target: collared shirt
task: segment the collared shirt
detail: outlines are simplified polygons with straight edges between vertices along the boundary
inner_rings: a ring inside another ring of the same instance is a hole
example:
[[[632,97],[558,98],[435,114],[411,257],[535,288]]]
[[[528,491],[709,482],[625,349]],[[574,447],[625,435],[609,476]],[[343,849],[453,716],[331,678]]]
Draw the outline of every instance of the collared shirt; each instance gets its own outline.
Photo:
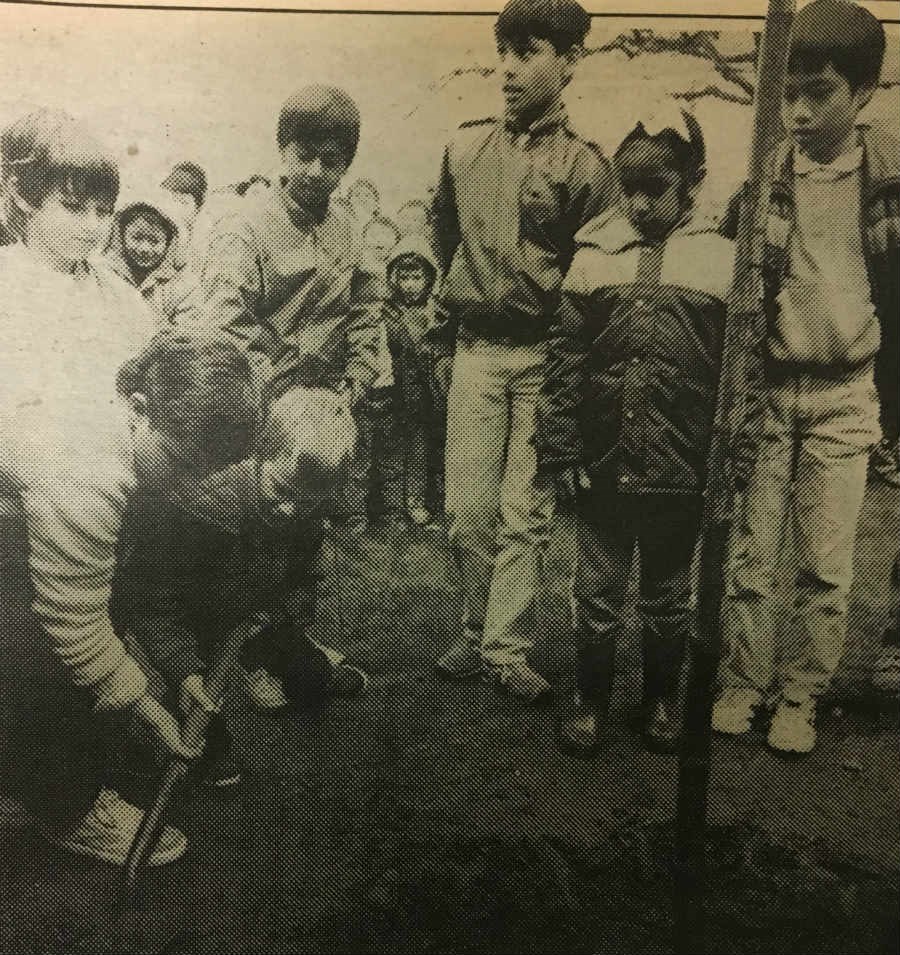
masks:
[[[445,153],[441,177],[435,197],[435,231],[446,275],[439,295],[444,307],[477,330],[486,321],[502,334],[541,334],[558,304],[560,285],[574,253],[574,233],[616,200],[617,192],[608,162],[598,147],[579,138],[569,127],[564,106],[560,102],[525,130],[517,130],[507,119],[491,118],[463,124]]]
[[[794,181],[798,223],[789,240],[789,274],[778,300],[779,313],[770,347],[771,355],[778,361],[808,365],[857,368],[875,357],[880,345],[880,330],[872,300],[863,246],[861,222],[861,182],[862,146],[857,146],[827,164],[816,163],[796,150],[794,156]]]

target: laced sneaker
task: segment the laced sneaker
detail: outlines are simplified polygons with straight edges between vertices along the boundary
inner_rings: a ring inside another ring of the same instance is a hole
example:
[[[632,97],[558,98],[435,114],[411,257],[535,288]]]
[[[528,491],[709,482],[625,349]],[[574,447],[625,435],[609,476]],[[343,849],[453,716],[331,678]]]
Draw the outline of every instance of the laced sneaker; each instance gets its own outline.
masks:
[[[800,702],[782,699],[779,703],[771,721],[768,737],[768,745],[778,751],[794,754],[807,754],[812,750],[816,742],[815,719],[815,703],[810,697]]]
[[[409,506],[407,513],[412,523],[417,526],[424,526],[428,525],[432,518],[430,513],[423,504],[417,503]]]
[[[115,791],[104,789],[99,794],[93,806],[79,824],[67,835],[51,839],[51,843],[57,848],[117,865],[124,865],[128,853],[144,815],[142,810],[124,800]],[[174,827],[165,826],[155,847],[148,858],[148,865],[158,866],[174,862],[184,854],[188,842],[183,833]]]
[[[716,699],[712,713],[712,729],[718,733],[735,736],[742,735],[750,731],[753,717],[762,700],[761,694],[756,690],[748,688],[731,687],[723,690]]]
[[[480,677],[483,671],[483,663],[480,649],[481,635],[467,629],[461,636],[454,640],[450,647],[437,661],[436,668],[441,676],[453,680],[468,680],[476,677]]]
[[[573,757],[587,759],[595,755],[598,749],[600,724],[595,708],[579,700],[577,705],[560,719],[557,731],[557,740],[560,750]]]
[[[525,661],[500,666],[496,672],[497,686],[508,693],[527,702],[535,702],[552,694],[552,686],[543,676],[532,669]]]

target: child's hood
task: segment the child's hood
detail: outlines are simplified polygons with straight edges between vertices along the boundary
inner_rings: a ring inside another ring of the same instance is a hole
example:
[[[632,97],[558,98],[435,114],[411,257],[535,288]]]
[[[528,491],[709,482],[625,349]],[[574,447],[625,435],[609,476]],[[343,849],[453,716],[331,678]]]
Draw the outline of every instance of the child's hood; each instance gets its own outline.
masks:
[[[428,282],[426,289],[426,298],[430,295],[437,281],[438,271],[436,260],[426,238],[419,235],[411,235],[401,239],[393,251],[387,265],[387,283],[391,291],[396,289],[395,275],[399,260],[406,257],[415,256],[425,270]]]
[[[120,198],[114,215],[113,226],[106,251],[117,270],[126,274],[128,270],[124,257],[121,223],[129,212],[137,207],[148,208],[157,213],[168,225],[172,231],[172,237],[161,269],[174,266],[177,258],[176,250],[179,236],[183,232],[180,210],[177,200],[166,190],[160,188],[156,190],[137,191]]]

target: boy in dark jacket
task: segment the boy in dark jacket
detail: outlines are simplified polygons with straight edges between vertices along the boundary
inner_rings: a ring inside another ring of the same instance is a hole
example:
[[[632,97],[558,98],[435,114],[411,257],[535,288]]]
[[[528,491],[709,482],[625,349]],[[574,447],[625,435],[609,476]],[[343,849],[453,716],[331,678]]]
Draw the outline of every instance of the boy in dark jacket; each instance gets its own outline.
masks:
[[[647,747],[671,752],[679,737],[679,684],[684,650],[692,621],[690,569],[698,533],[706,459],[717,391],[727,295],[733,266],[733,244],[716,233],[693,230],[689,221],[695,192],[704,178],[704,143],[695,119],[684,112],[659,131],[639,123],[618,148],[614,161],[626,212],[598,218],[577,233],[578,250],[563,286],[563,299],[553,327],[539,419],[538,453],[541,470],[554,476],[560,498],[576,501],[579,517],[579,557],[574,591],[577,635],[579,705],[561,725],[561,745],[583,756],[592,753],[609,703],[616,639],[623,630],[623,604],[635,543],[640,551],[640,611],[643,621],[644,696],[643,731]]]
[[[575,0],[509,0],[494,24],[505,105],[505,114],[464,123],[447,148],[434,201],[434,230],[443,277],[439,301],[455,333],[452,380],[448,401],[446,480],[449,533],[460,571],[465,601],[464,632],[437,661],[438,670],[450,679],[468,679],[486,672],[506,691],[529,702],[552,690],[547,680],[531,668],[527,658],[535,633],[535,613],[554,502],[552,486],[538,476],[534,451],[535,415],[543,379],[548,327],[558,304],[560,285],[573,257],[575,232],[616,200],[613,180],[603,153],[571,130],[562,100],[590,26],[590,17]]]
[[[885,45],[884,29],[875,17],[857,4],[815,0],[797,14],[792,40],[784,107],[789,138],[775,153],[764,260],[765,326],[757,331],[765,349],[765,406],[748,438],[760,447],[733,542],[725,626],[731,653],[721,672],[722,690],[713,710],[713,728],[731,736],[748,732],[753,714],[773,688],[775,705],[767,742],[775,749],[798,755],[814,747],[816,699],[828,688],[843,651],[857,525],[864,497],[868,457],[881,432],[891,445],[897,443],[900,309],[897,262],[900,249],[900,148],[897,141],[857,126],[859,111],[868,103],[879,80]],[[786,530],[793,536],[796,565],[793,626],[776,671],[774,611],[778,557]]]
[[[428,440],[425,429],[430,426],[429,366],[425,352],[424,335],[433,322],[433,303],[431,297],[437,271],[426,244],[420,237],[403,241],[395,250],[386,268],[387,294],[378,328],[379,342],[376,380],[358,410],[360,437],[355,465],[347,491],[351,519],[361,528],[367,516],[379,518],[409,517],[416,524],[426,524],[431,517],[426,508]]]

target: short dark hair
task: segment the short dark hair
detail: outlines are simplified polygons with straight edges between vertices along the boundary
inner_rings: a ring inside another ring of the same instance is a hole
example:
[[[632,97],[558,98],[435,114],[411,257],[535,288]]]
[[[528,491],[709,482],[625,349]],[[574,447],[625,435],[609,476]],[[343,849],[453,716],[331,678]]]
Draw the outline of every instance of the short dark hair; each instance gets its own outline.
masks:
[[[167,217],[152,205],[141,203],[137,203],[124,210],[119,217],[119,228],[123,234],[130,224],[139,218],[143,218],[163,229],[167,237],[167,242],[171,243],[175,235],[175,226]]]
[[[838,74],[843,76],[854,91],[864,86],[877,85],[881,72],[886,44],[884,28],[879,20],[865,8],[847,0],[814,0],[799,11],[794,22],[789,61],[789,71],[807,70],[818,71],[830,63]]]
[[[120,368],[117,378],[117,392],[124,397],[139,392],[147,397],[147,418],[154,428],[167,434],[174,440],[181,457],[200,466],[214,468],[223,467],[247,456],[251,450],[258,410],[258,400],[248,359],[233,342],[214,335],[164,329],[153,336],[141,351]]]
[[[204,204],[207,188],[207,178],[203,169],[197,164],[190,162],[183,162],[174,166],[168,175],[161,183],[161,187],[175,193],[188,195],[194,198],[198,209]]]
[[[119,190],[119,174],[117,164],[111,153],[94,140],[79,122],[62,110],[39,109],[21,118],[3,131],[0,141],[3,181],[15,175],[19,194],[32,206],[39,207],[57,186],[63,193],[79,201],[90,198],[115,204]]]
[[[575,47],[583,45],[591,24],[591,17],[576,0],[510,0],[499,15],[495,25],[495,36],[498,41],[505,40],[513,44],[520,43],[528,38],[548,39],[558,54],[563,54]]]
[[[309,86],[298,91],[286,101],[280,112],[277,133],[278,146],[282,149],[291,142],[310,141],[318,143],[331,139],[336,140],[345,153],[348,165],[353,161],[357,150],[360,132],[360,117],[357,105],[346,92],[336,87],[324,86]]]

